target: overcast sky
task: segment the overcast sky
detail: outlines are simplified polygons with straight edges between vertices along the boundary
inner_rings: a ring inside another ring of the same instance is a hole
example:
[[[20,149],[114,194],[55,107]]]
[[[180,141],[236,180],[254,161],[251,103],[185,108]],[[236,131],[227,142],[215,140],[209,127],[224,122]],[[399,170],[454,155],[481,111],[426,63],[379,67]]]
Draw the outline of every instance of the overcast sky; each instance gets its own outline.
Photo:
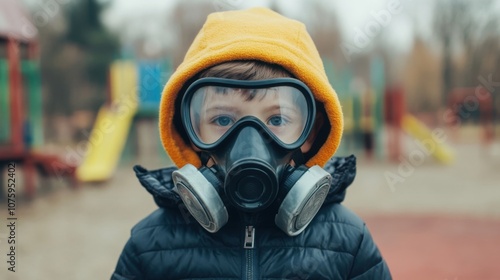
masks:
[[[340,22],[340,28],[345,42],[351,44],[360,43],[364,36],[371,41],[375,38],[390,42],[395,51],[403,51],[410,48],[416,31],[422,33],[429,32],[432,13],[432,0],[411,1],[405,0],[365,0],[333,1],[324,1],[326,9],[331,9],[337,16]],[[112,0],[112,7],[106,14],[105,19],[108,24],[116,29],[121,27],[125,19],[143,18],[147,14],[147,22],[142,22],[146,29],[153,30],[156,21],[169,14],[170,9],[175,5],[175,1],[155,0],[134,0],[120,1]],[[205,0],[211,2],[214,6],[214,11],[223,8],[261,6],[268,6],[272,0],[255,0],[251,1],[237,0]],[[273,0],[288,15],[299,19],[312,15],[303,15],[304,11],[303,7],[308,3],[303,0]],[[377,28],[377,23],[383,25],[382,28]]]
[[[376,41],[380,42],[395,52],[405,52],[411,48],[416,33],[425,38],[432,32],[433,10],[435,0],[422,0],[418,1],[402,0],[317,0],[322,2],[325,10],[329,10],[338,17],[343,43],[358,46],[368,42],[368,46],[361,48],[366,51],[370,49],[369,45]],[[172,9],[179,0],[98,0],[112,4],[103,17],[107,25],[120,32],[126,40],[133,40],[133,36],[149,37],[158,39],[159,34],[165,42],[173,39],[164,28],[164,19],[169,16]],[[214,11],[235,8],[242,8],[256,6],[269,6],[271,1],[289,16],[305,20],[316,15],[307,14],[307,5],[309,1],[299,0],[198,0],[213,4]],[[29,3],[36,10],[42,10],[54,4],[62,6],[79,0],[22,0]],[[486,17],[496,16],[500,14],[500,0],[497,0],[490,10],[491,14],[479,15]]]

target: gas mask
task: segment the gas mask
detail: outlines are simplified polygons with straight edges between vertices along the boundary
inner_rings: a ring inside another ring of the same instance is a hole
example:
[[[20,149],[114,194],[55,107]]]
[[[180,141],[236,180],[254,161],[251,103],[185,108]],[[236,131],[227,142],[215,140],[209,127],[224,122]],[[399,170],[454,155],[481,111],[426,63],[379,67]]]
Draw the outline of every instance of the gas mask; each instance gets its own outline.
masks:
[[[181,102],[181,114],[183,125],[193,145],[200,150],[203,168],[198,169],[189,163],[172,174],[176,191],[191,214],[208,232],[216,232],[227,223],[229,216],[226,206],[231,206],[243,212],[254,213],[272,209],[276,225],[287,234],[291,236],[297,235],[304,230],[318,212],[328,193],[331,183],[331,175],[318,166],[306,167],[303,163],[301,148],[311,132],[315,116],[315,106],[313,97],[307,86],[296,79],[286,78],[252,81],[233,80],[217,78],[204,78],[196,81],[186,90]]]

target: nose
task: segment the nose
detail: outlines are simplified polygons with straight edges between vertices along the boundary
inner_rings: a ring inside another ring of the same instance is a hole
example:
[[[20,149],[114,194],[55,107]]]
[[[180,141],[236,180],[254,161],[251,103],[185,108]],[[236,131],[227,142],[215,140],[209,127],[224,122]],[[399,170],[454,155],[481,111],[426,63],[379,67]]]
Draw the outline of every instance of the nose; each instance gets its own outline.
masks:
[[[262,128],[258,128],[253,126],[248,126],[241,129],[236,139],[233,143],[233,146],[231,147],[228,160],[233,162],[236,160],[243,158],[258,158],[268,162],[272,160],[270,152],[268,148],[268,141],[263,136],[266,134],[262,133]]]

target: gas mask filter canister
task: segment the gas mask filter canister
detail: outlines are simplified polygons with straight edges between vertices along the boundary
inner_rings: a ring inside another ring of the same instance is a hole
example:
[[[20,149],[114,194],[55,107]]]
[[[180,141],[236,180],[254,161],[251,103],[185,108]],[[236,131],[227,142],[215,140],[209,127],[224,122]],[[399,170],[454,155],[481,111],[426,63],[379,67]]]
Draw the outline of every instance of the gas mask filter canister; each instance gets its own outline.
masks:
[[[331,183],[331,175],[318,166],[308,168],[302,164],[301,159],[298,155],[301,147],[311,132],[315,115],[314,100],[310,91],[305,84],[295,79],[287,78],[253,81],[232,80],[216,78],[206,78],[195,81],[186,91],[181,102],[181,115],[184,127],[193,144],[200,150],[204,158],[212,160],[213,164],[207,167],[208,160],[201,163],[205,166],[198,169],[189,163],[172,174],[176,191],[193,217],[209,232],[216,232],[229,220],[226,205],[230,205],[241,211],[251,213],[260,212],[274,205],[271,209],[278,209],[275,215],[275,224],[291,237],[303,231],[318,212],[328,193]]]

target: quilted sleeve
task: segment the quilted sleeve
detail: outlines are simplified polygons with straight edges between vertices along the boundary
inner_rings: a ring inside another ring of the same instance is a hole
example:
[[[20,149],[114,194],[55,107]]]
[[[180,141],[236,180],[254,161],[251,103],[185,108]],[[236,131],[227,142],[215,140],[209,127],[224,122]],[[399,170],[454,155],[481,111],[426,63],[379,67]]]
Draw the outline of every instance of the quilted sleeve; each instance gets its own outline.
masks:
[[[138,258],[136,253],[135,246],[132,240],[133,239],[129,239],[124,248],[121,254],[114,272],[111,277],[111,280],[139,280],[143,279]]]
[[[362,280],[377,279],[379,280],[392,279],[389,269],[386,263],[381,255],[379,250],[373,240],[370,233],[365,224],[363,231],[363,236],[360,243],[350,272],[349,279],[356,280]]]

